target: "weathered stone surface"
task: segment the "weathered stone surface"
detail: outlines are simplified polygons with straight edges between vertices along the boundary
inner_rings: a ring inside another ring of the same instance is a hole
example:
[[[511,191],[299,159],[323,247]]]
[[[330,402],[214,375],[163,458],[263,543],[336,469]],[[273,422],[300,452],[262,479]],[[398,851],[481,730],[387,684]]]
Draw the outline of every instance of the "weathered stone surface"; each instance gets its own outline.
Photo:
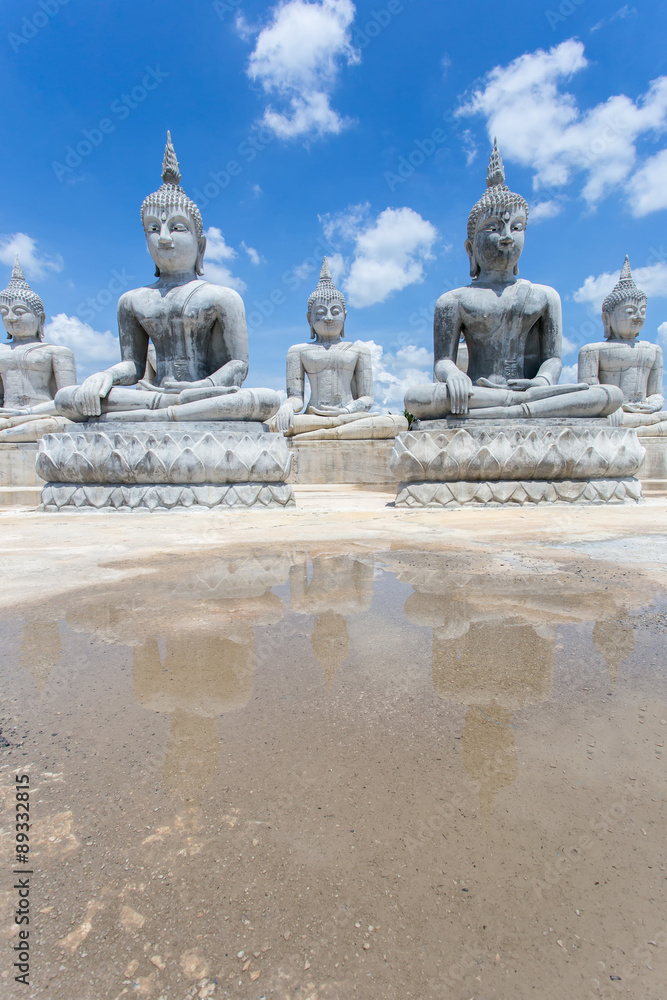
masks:
[[[316,440],[345,440],[392,439],[398,432],[408,429],[405,417],[369,413],[373,400],[373,382],[371,350],[368,343],[343,341],[346,315],[345,297],[335,286],[325,256],[317,288],[309,297],[307,316],[310,329],[310,342],[291,346],[287,354],[286,378],[287,398],[271,421],[271,428],[291,437],[296,436]],[[310,384],[310,399],[303,413],[306,377]]]
[[[432,481],[437,482],[531,480],[589,480],[599,478],[620,478],[635,475],[644,456],[644,451],[633,429],[613,426],[605,419],[574,419],[484,422],[451,418],[447,420],[420,422],[418,428],[397,436],[391,460],[391,471],[400,482]]]
[[[636,286],[627,254],[618,282],[602,303],[602,317],[605,341],[584,345],[580,350],[578,364],[578,380],[592,385],[603,384],[619,387],[623,394],[622,408],[614,416],[617,423],[632,427],[659,431],[662,426],[667,433],[667,411],[662,410],[664,399],[662,393],[663,371],[663,352],[659,345],[638,339],[646,317],[647,295]]]
[[[554,504],[633,504],[643,502],[641,486],[638,480],[629,477],[621,479],[575,480],[532,481],[442,482],[413,482],[400,484],[396,500],[396,507],[459,507],[467,505],[502,506],[510,504],[529,505],[549,503]]]
[[[293,487],[284,483],[238,483],[222,484],[202,484],[198,486],[161,484],[143,485],[94,484],[80,485],[68,483],[48,483],[42,491],[42,510],[49,512],[67,509],[133,511],[142,510],[162,512],[179,508],[250,507],[285,507],[294,505]]]
[[[560,298],[555,289],[517,277],[529,213],[527,201],[507,187],[502,160],[495,141],[487,173],[487,189],[469,213],[466,246],[470,264],[471,284],[445,292],[436,303],[434,322],[434,383],[410,386],[404,397],[405,408],[418,419],[433,419],[470,414],[471,418],[493,421],[497,419],[547,419],[563,417],[606,417],[618,409],[624,398],[619,387],[594,384],[558,384],[561,373],[562,313]],[[457,361],[461,338],[465,339],[468,361],[466,373],[460,370]]]
[[[286,440],[293,457],[292,466],[288,481],[297,484],[392,484],[396,487],[398,480],[391,470],[390,463],[394,440],[303,440],[300,435]]]
[[[45,436],[41,441],[36,463],[37,472],[46,482],[59,483],[139,484],[272,483],[284,481],[290,473],[291,455],[282,435],[270,433],[259,423],[191,423],[184,428],[174,426],[120,423],[89,424],[65,433]]]
[[[74,355],[69,348],[44,342],[45,311],[41,298],[27,283],[17,254],[9,284],[0,293],[0,303],[2,307],[2,323],[7,331],[9,342],[0,344],[0,378],[3,398],[0,410],[0,442],[35,442],[45,433],[61,430],[71,422],[55,413],[54,391],[76,383],[76,369]]]

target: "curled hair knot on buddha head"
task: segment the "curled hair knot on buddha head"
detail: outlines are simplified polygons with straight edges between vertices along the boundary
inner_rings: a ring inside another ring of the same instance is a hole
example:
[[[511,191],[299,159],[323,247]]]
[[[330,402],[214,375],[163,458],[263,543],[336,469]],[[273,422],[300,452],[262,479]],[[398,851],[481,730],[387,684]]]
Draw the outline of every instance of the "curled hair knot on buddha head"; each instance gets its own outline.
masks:
[[[44,340],[44,331],[45,315],[44,306],[41,298],[27,283],[18,255],[16,253],[11,278],[6,288],[0,291],[0,302],[10,308],[15,301],[20,301],[29,307],[39,320],[38,336],[40,340]],[[12,338],[8,334],[8,339]]]
[[[187,195],[180,185],[181,177],[180,169],[169,130],[166,144],[162,167],[162,177],[163,183],[159,189],[146,197],[141,207],[141,217],[142,225],[145,229],[145,217],[150,211],[160,218],[165,211],[179,209],[190,217],[193,223],[197,239],[200,244],[200,251],[195,268],[198,275],[203,274],[203,258],[206,242],[203,233],[203,222],[201,214],[196,204]],[[159,276],[159,269],[156,268],[156,275]]]
[[[506,213],[520,210],[524,212],[527,222],[529,210],[527,201],[519,194],[511,191],[505,183],[505,174],[503,162],[498,148],[497,139],[494,138],[493,148],[488,165],[486,183],[488,188],[473,207],[468,217],[466,249],[471,261],[471,277],[476,278],[479,273],[479,267],[474,258],[473,247],[478,224],[480,220],[493,214],[505,215]],[[518,265],[515,269],[515,274],[518,274]]]
[[[328,304],[334,301],[340,303],[345,313],[346,311],[346,301],[344,295],[335,286],[332,279],[328,261],[329,260],[325,257],[322,265],[319,282],[316,288],[309,297],[308,302],[307,316],[310,323],[312,309],[315,302],[320,301]],[[316,335],[313,330],[311,321],[311,339],[315,339]],[[340,336],[344,338],[344,331]]]

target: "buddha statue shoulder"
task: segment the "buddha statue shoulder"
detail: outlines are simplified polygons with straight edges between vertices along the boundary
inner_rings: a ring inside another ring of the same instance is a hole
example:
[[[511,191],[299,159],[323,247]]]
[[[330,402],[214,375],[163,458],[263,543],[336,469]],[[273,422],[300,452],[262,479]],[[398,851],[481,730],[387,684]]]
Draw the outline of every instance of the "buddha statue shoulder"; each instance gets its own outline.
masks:
[[[523,250],[529,209],[524,198],[508,189],[501,157],[495,140],[487,173],[487,190],[469,213],[465,246],[470,263],[471,284],[445,293],[436,303],[434,323],[434,383],[410,387],[405,397],[405,408],[420,420],[453,417],[482,418],[603,417],[618,409],[623,399],[615,386],[557,385],[561,373],[562,321],[560,297],[555,289],[519,278],[518,263]],[[456,365],[460,338],[464,339],[468,354],[467,374]]]
[[[206,243],[200,211],[180,185],[181,173],[169,132],[162,168],[162,186],[144,200],[140,213],[148,248],[156,267],[156,282],[124,293],[117,304],[121,362],[86,379],[82,385],[60,391],[55,399],[59,412],[77,422],[89,419],[143,421],[267,420],[278,410],[280,399],[274,390],[241,388],[248,371],[248,342],[244,304],[236,291],[201,279]],[[155,347],[154,380],[145,379],[150,344]]]
[[[286,388],[287,398],[271,422],[272,429],[281,431],[287,436],[314,439],[350,439],[391,438],[408,427],[404,416],[373,414],[368,413],[374,402],[371,350],[363,341],[345,342],[346,303],[344,295],[334,286],[327,258],[324,259],[318,284],[308,301],[307,318],[310,329],[310,341],[290,347],[287,356]],[[306,378],[310,388],[310,399],[305,407]]]
[[[0,410],[0,442],[24,442],[37,441],[43,434],[62,430],[72,422],[57,413],[54,398],[58,390],[76,383],[76,366],[73,352],[67,347],[47,343],[44,339],[45,312],[41,297],[28,285],[17,254],[10,280],[6,288],[0,292],[0,312],[9,341],[0,345],[0,378],[2,382],[3,404]]]
[[[578,380],[593,385],[611,385],[619,388],[623,395],[622,408],[613,415],[614,422],[633,427],[656,427],[656,433],[667,433],[667,411],[663,410],[664,400],[662,393],[663,367],[663,353],[659,345],[638,339],[645,322],[647,302],[646,293],[638,288],[633,278],[628,256],[626,256],[619,280],[602,304],[602,319],[605,339],[600,342],[586,345],[580,349],[578,364]]]

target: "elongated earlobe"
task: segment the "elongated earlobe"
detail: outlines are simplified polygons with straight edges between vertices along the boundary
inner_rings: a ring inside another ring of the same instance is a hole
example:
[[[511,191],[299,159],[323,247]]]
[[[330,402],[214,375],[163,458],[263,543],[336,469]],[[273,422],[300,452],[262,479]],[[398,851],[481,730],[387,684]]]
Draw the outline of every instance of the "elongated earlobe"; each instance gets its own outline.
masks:
[[[474,279],[478,277],[480,272],[479,266],[474,256],[473,245],[470,240],[466,240],[464,244],[466,252],[469,258],[470,266],[470,276]]]
[[[195,271],[198,276],[204,275],[204,267],[203,263],[206,246],[206,237],[202,236],[198,241],[198,254],[195,266]]]

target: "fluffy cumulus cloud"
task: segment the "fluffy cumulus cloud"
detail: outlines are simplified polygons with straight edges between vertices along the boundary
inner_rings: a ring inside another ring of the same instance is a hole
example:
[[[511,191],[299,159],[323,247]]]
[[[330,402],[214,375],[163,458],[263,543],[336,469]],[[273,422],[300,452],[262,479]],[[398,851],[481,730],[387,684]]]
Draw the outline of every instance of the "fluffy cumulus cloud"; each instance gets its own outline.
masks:
[[[660,77],[650,84],[647,91],[635,101],[624,95],[615,95],[589,109],[580,109],[574,96],[564,89],[571,77],[589,67],[582,42],[571,38],[550,49],[524,54],[505,66],[496,66],[458,110],[460,116],[480,114],[486,119],[489,137],[496,135],[506,157],[534,170],[534,189],[560,189],[580,174],[584,180],[582,195],[593,206],[611,191],[627,183],[637,165],[637,142],[642,136],[660,133],[667,124],[667,76]],[[649,210],[646,192],[652,178],[637,179],[637,190],[630,184],[630,207],[639,215]]]
[[[76,316],[69,316],[63,312],[52,317],[45,327],[45,339],[54,344],[68,347],[74,352],[77,365],[77,375],[79,380],[90,374],[104,369],[120,361],[119,339],[109,331],[99,332]]]
[[[257,35],[254,49],[250,57],[247,72],[250,79],[260,84],[267,95],[274,96],[280,107],[277,111],[271,104],[266,107],[262,120],[279,138],[292,139],[300,136],[339,133],[347,123],[331,105],[331,94],[336,84],[342,65],[359,62],[359,54],[353,47],[349,30],[355,15],[355,7],[351,0],[320,0],[314,3],[303,0],[288,0],[273,8],[270,21]],[[251,29],[239,19],[239,30],[246,36]]]
[[[562,200],[549,199],[530,206],[530,222],[533,224],[556,217],[563,211],[564,205]]]
[[[50,272],[58,272],[62,271],[64,264],[62,257],[58,255],[49,256],[38,251],[36,241],[28,235],[23,233],[17,233],[10,235],[0,235],[0,262],[10,268],[14,264],[15,255],[18,253],[25,275],[29,279],[40,279]]]
[[[343,284],[350,305],[361,308],[383,302],[393,293],[413,284],[423,281],[425,264],[433,258],[432,249],[439,233],[432,224],[410,208],[386,209],[373,220],[368,218],[368,206],[354,206],[339,216],[323,218],[324,230],[328,240],[334,243],[336,239],[352,241],[354,245],[348,272]],[[338,272],[341,263],[338,259]]]
[[[433,354],[425,348],[409,345],[400,348],[394,353],[384,351],[383,347],[371,340],[367,342],[371,348],[373,368],[375,403],[381,412],[404,413],[404,396],[407,389],[416,384],[432,381]]]
[[[606,272],[596,276],[588,276],[580,288],[575,291],[573,296],[575,301],[590,306],[592,311],[599,311],[606,296],[614,287],[620,276],[620,269],[612,273]],[[645,291],[649,299],[656,297],[667,297],[667,263],[659,262],[643,267],[633,269],[633,276],[638,287]]]
[[[629,180],[628,193],[630,204],[633,214],[637,217],[641,217],[655,211],[667,208],[667,185],[665,181],[667,174],[667,150],[663,150],[647,160],[643,167],[636,172]]]
[[[215,227],[210,227],[205,233],[207,244],[204,262],[204,278],[211,282],[233,288],[240,293],[244,292],[247,287],[243,280],[233,275],[228,263],[237,258],[237,251],[226,243],[225,239],[220,229]],[[250,251],[257,252],[249,247],[246,252],[251,256]]]

